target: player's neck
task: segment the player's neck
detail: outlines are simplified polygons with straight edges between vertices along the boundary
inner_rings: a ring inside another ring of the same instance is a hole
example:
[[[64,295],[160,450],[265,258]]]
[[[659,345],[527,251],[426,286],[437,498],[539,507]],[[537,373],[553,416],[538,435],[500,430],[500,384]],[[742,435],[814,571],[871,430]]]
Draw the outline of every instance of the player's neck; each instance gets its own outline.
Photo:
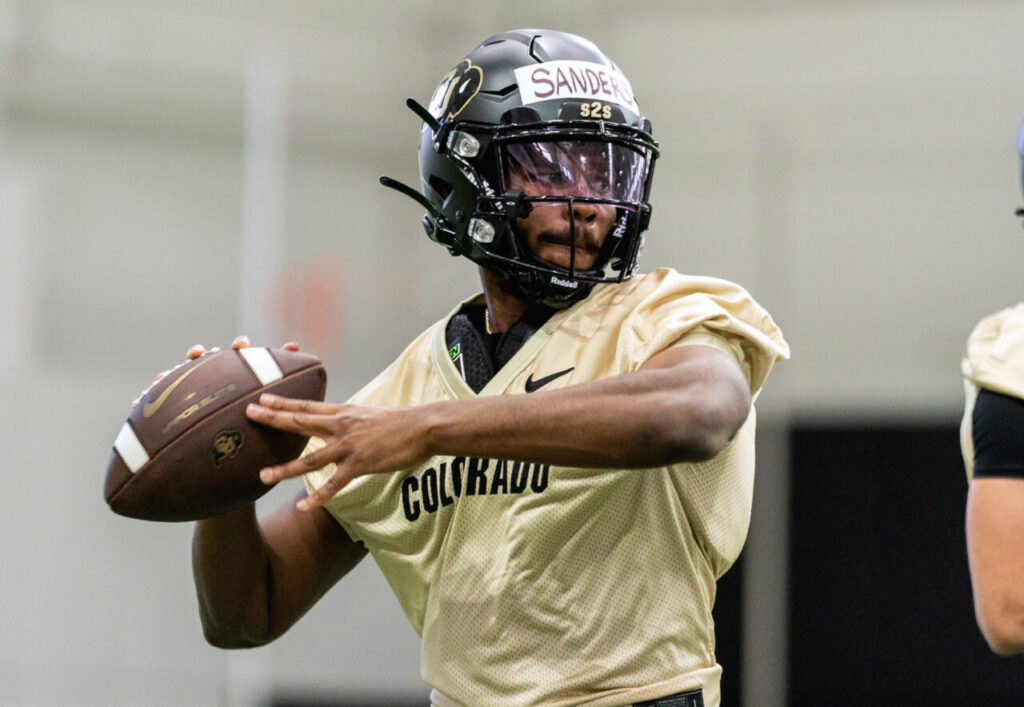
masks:
[[[485,297],[487,310],[489,333],[496,333],[505,331],[521,318],[530,307],[530,303],[503,287],[500,276],[481,268],[481,280]]]

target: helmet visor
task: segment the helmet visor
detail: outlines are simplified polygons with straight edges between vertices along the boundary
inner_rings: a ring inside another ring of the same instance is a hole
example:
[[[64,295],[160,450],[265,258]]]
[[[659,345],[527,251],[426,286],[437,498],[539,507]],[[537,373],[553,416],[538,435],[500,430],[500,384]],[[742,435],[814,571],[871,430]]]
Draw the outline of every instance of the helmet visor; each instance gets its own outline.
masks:
[[[502,146],[500,156],[504,190],[520,190],[528,197],[579,197],[614,202],[643,203],[648,164],[647,154],[627,145],[614,142],[590,140],[560,140],[553,141],[510,142]]]

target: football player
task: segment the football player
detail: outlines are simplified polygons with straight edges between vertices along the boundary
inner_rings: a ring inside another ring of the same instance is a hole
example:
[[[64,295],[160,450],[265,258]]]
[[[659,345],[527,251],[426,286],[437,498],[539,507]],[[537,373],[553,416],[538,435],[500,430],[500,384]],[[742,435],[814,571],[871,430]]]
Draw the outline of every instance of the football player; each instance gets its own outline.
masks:
[[[968,339],[961,367],[964,380],[966,404],[961,427],[961,443],[969,484],[966,513],[967,546],[976,618],[984,638],[995,653],[1005,656],[1024,653],[1024,302],[986,317],[979,322]],[[1023,122],[1017,139],[1023,187],[1024,183],[1024,126]],[[1016,214],[1024,216],[1024,208]]]
[[[755,400],[775,361],[788,356],[788,347],[771,317],[737,284],[662,268],[638,275],[637,259],[651,215],[649,197],[658,146],[623,73],[594,44],[575,35],[548,30],[521,30],[492,36],[470,52],[443,78],[427,108],[409,102],[423,122],[420,151],[422,193],[385,178],[383,182],[415,198],[428,211],[422,222],[429,238],[478,265],[483,288],[414,340],[396,360],[344,405],[265,397],[248,411],[253,421],[313,437],[301,459],[260,471],[266,483],[302,476],[306,488],[297,501],[260,520],[252,507],[196,524],[193,568],[208,641],[224,647],[259,645],[278,637],[369,552],[422,640],[421,671],[435,705],[718,705],[721,668],[715,660],[712,614],[716,581],[735,561],[747,536],[753,489]]]

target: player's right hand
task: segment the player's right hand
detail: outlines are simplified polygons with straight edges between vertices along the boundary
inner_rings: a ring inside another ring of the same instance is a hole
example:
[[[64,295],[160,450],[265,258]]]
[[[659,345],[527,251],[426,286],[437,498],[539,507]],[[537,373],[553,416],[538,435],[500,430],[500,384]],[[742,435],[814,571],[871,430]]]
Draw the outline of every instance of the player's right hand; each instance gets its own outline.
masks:
[[[208,351],[204,348],[202,344],[196,344],[189,348],[187,355],[188,360],[193,360],[211,352],[220,350],[216,347]],[[230,347],[235,350],[251,347],[250,339],[244,335],[240,335],[235,337]],[[282,346],[283,349],[294,351],[299,351],[299,344],[293,341],[289,341]],[[165,375],[166,373],[160,375]]]
[[[220,347],[214,347],[208,350],[201,344],[194,344],[186,351],[186,361],[170,369],[165,370],[157,374],[151,384],[139,394],[139,395],[132,403],[133,410],[156,383],[172,371],[188,362],[196,359],[208,353],[212,353],[220,350]],[[251,345],[250,339],[244,335],[239,335],[234,338],[231,345],[232,349],[236,350],[244,348],[249,348]],[[289,341],[281,347],[291,351],[299,351],[299,344],[293,341]]]
[[[133,410],[142,400],[157,382],[174,370],[188,362],[208,352],[201,344],[196,344],[188,349],[186,356],[186,360],[170,369],[165,370],[157,374],[149,386],[144,389],[132,403]],[[210,352],[220,350],[215,347]]]

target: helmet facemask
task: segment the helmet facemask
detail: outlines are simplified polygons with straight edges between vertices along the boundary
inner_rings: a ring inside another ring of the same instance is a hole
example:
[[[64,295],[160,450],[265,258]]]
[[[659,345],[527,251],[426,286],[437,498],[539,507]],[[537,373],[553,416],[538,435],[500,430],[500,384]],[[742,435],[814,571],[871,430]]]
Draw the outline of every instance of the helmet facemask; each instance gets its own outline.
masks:
[[[656,149],[648,136],[633,128],[590,121],[550,121],[542,123],[506,125],[492,131],[483,141],[489,148],[474,165],[464,163],[485,186],[479,190],[476,205],[468,229],[477,262],[502,274],[530,300],[561,308],[586,296],[594,282],[619,282],[632,277],[651,211],[648,198]],[[462,131],[472,131],[472,126],[464,125]]]

